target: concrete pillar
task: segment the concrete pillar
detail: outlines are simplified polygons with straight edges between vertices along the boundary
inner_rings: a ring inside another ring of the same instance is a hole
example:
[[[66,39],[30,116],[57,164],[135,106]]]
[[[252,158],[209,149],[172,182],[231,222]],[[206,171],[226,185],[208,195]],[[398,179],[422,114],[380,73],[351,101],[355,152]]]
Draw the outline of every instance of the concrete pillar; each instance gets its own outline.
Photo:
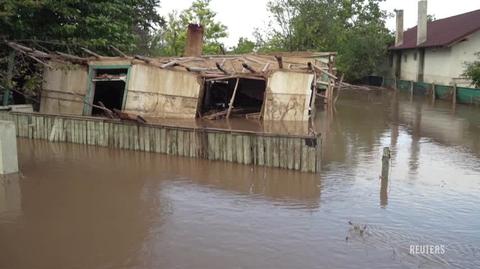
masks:
[[[395,42],[395,46],[399,46],[403,44],[404,40],[404,31],[403,27],[404,21],[404,11],[402,10],[395,10],[396,16],[396,25]]]
[[[417,35],[417,45],[419,45],[427,41],[427,0],[420,0],[418,3],[418,14]]]
[[[17,146],[15,124],[10,121],[0,121],[0,175],[6,174],[17,173],[18,171]]]

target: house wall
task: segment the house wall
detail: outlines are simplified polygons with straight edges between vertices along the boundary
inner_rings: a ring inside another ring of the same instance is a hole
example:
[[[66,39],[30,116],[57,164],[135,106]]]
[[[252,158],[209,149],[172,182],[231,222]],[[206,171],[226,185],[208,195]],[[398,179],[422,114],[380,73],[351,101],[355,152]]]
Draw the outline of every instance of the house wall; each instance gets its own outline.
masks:
[[[450,84],[451,80],[450,64],[452,63],[451,48],[432,48],[425,50],[424,82],[426,82],[446,85]]]
[[[131,69],[128,85],[128,91],[126,99],[125,111],[136,113],[149,117],[195,118],[197,109],[198,99],[201,88],[201,84],[198,79],[196,74],[186,72],[162,69],[155,67],[142,64],[134,64]]]
[[[425,49],[424,63],[423,82],[432,83],[443,85],[447,85],[451,84],[453,80],[460,86],[467,87],[471,86],[471,82],[462,78],[462,74],[465,68],[465,62],[470,62],[476,59],[475,53],[480,51],[480,30],[470,36],[466,40],[445,48],[429,48]],[[401,70],[400,79],[417,81],[418,77],[420,54],[418,51],[416,61],[414,55],[417,50],[401,50],[402,57],[401,62]],[[393,64],[392,67],[391,74],[394,75],[395,68]],[[405,54],[407,58],[405,62]]]
[[[52,62],[48,62],[54,68],[45,68],[43,75],[43,89],[41,98],[40,109],[40,113],[63,114],[82,115],[83,111],[84,103],[83,101],[87,90],[88,72],[88,68],[85,66]]]
[[[266,93],[266,97],[263,117],[266,120],[283,120],[308,121],[308,116],[311,94],[311,86],[314,78],[313,74],[293,72],[283,71],[274,71],[268,79]]]
[[[406,50],[402,51],[401,56],[400,64],[401,66],[401,72],[400,79],[405,80],[411,80],[416,81],[417,79],[418,72],[419,56],[420,56],[419,52],[415,49],[413,50]],[[416,58],[415,56],[416,53]]]
[[[426,49],[425,60],[425,75],[424,77],[426,82],[446,85],[450,84],[455,79],[460,86],[469,86],[470,82],[461,80],[461,78],[465,68],[465,62],[470,62],[476,59],[475,53],[480,51],[480,31],[478,31],[465,40],[454,45],[448,48],[430,49]]]

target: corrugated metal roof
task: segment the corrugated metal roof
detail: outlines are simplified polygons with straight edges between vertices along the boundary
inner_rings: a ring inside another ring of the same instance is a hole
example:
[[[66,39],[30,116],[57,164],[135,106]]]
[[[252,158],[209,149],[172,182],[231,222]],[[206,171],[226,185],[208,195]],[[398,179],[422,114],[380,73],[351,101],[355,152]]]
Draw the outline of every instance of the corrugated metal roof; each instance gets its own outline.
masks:
[[[396,50],[417,48],[440,47],[451,45],[453,43],[461,40],[469,35],[474,33],[480,29],[480,9],[474,11],[446,18],[428,22],[427,27],[427,41],[417,46],[416,42],[417,40],[417,26],[411,28],[404,32],[404,41],[402,45],[396,46],[391,46],[389,50]]]

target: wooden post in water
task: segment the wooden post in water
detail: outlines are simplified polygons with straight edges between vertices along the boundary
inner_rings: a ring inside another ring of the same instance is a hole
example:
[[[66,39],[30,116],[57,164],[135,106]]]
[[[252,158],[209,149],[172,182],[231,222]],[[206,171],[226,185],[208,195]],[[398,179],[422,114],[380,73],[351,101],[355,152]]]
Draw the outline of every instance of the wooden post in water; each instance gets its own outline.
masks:
[[[388,187],[388,181],[389,167],[391,154],[390,153],[390,148],[388,147],[383,147],[382,166],[381,182],[380,195],[380,205],[382,206],[386,206],[388,202],[388,191],[387,193]]]
[[[382,172],[381,176],[382,180],[388,180],[389,167],[390,159],[390,149],[389,147],[385,147],[383,148],[382,165]]]
[[[453,87],[452,102],[452,103],[455,108],[456,104],[457,98],[456,99],[457,93],[457,87],[456,82],[454,82]]]
[[[413,99],[414,91],[414,83],[415,82],[411,81],[410,88],[410,99],[412,100]]]
[[[432,83],[432,102],[435,103],[436,97],[436,87],[435,83]]]

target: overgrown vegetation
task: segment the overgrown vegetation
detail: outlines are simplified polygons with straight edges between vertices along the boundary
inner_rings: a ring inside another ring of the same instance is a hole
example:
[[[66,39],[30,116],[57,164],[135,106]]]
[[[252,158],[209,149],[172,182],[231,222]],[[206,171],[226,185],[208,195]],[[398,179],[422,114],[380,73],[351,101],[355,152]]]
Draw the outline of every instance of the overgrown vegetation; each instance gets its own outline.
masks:
[[[164,26],[164,19],[154,10],[159,4],[159,0],[99,0],[95,1],[79,0],[1,0],[0,4],[0,40],[14,40],[45,51],[60,51],[81,54],[80,46],[87,47],[105,55],[113,54],[107,45],[113,45],[127,52],[134,53],[148,53],[152,48],[152,29]],[[15,59],[15,65],[12,83],[1,83],[5,86],[13,87],[31,96],[35,96],[41,86],[41,65],[18,53]],[[0,43],[0,82],[6,79],[6,75],[8,54],[10,50],[4,43]]]
[[[338,51],[337,65],[340,71],[346,74],[346,78],[350,80],[356,80],[376,72],[378,67],[382,64],[386,57],[388,45],[393,41],[393,37],[385,26],[386,12],[380,9],[380,3],[385,0],[275,0],[269,2],[268,7],[274,20],[270,31],[256,30],[258,51],[274,51],[278,50],[291,51],[301,51],[305,50],[320,51]]]
[[[469,62],[465,64],[465,70],[463,74],[466,77],[471,80],[473,85],[477,88],[480,88],[480,51],[475,54],[477,56],[477,60],[473,61],[474,62]]]
[[[49,41],[53,44],[58,43],[83,46],[107,52],[107,45],[112,44],[123,50],[130,52],[148,50],[150,45],[151,31],[154,27],[162,26],[164,22],[162,17],[155,11],[155,7],[159,5],[159,0],[99,0],[95,1],[79,0],[2,0],[0,4],[0,35],[3,39],[12,40],[36,40]]]

